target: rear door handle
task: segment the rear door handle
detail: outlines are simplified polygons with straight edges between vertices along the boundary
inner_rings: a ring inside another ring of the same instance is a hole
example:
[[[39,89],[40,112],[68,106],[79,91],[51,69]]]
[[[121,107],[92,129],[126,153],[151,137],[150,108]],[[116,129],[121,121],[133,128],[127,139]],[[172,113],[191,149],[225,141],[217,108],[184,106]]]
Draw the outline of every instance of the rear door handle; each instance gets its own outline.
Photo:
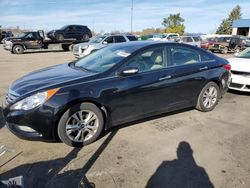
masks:
[[[208,68],[208,66],[204,66],[206,67],[202,67],[198,70],[202,71],[203,70],[207,70]]]
[[[159,79],[160,81],[170,79],[171,77],[171,75],[167,75],[169,76],[164,76]]]

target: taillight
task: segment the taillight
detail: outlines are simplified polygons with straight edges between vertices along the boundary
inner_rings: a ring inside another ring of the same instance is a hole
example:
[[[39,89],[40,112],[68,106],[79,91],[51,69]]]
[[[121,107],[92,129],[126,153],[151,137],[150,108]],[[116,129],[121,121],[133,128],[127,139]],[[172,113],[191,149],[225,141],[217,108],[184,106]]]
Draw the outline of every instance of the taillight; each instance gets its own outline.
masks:
[[[231,65],[230,64],[226,64],[225,66],[224,64],[224,69],[225,69],[229,71],[231,70]]]

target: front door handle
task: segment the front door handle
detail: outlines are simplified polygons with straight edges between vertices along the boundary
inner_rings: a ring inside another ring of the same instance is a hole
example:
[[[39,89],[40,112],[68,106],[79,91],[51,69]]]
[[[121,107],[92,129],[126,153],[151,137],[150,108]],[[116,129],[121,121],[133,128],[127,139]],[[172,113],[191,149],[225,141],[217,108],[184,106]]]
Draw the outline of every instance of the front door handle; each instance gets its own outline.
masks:
[[[171,77],[171,75],[167,75],[169,76],[164,76],[159,79],[160,81],[170,79]]]
[[[208,66],[204,66],[206,67],[202,67],[198,70],[202,71],[203,70],[207,70],[208,68]]]

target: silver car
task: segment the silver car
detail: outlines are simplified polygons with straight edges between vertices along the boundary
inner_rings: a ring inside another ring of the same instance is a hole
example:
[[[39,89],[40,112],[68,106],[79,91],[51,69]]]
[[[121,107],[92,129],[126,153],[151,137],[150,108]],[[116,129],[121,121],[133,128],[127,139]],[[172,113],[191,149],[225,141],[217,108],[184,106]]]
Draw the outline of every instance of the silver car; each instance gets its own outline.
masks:
[[[201,39],[199,37],[195,36],[184,36],[180,37],[178,40],[177,38],[177,42],[188,44],[199,47],[201,47]]]
[[[73,52],[76,58],[80,58],[85,56],[106,46],[110,44],[117,43],[133,41],[136,41],[137,39],[134,35],[120,34],[105,34],[103,35],[99,35],[91,39],[89,42],[81,43],[74,45],[73,50]]]

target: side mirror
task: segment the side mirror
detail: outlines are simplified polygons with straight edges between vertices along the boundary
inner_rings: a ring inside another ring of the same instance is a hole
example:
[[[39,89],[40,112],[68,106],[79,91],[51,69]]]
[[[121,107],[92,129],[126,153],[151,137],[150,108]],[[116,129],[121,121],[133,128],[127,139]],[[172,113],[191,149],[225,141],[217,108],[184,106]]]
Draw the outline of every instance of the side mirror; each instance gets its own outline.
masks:
[[[235,55],[234,56],[236,57],[240,54],[238,52],[233,54]]]
[[[107,41],[103,41],[103,44],[108,44],[108,42]]]
[[[121,71],[117,73],[119,76],[128,76],[137,74],[139,71],[140,70],[136,67],[127,67],[125,68]]]

